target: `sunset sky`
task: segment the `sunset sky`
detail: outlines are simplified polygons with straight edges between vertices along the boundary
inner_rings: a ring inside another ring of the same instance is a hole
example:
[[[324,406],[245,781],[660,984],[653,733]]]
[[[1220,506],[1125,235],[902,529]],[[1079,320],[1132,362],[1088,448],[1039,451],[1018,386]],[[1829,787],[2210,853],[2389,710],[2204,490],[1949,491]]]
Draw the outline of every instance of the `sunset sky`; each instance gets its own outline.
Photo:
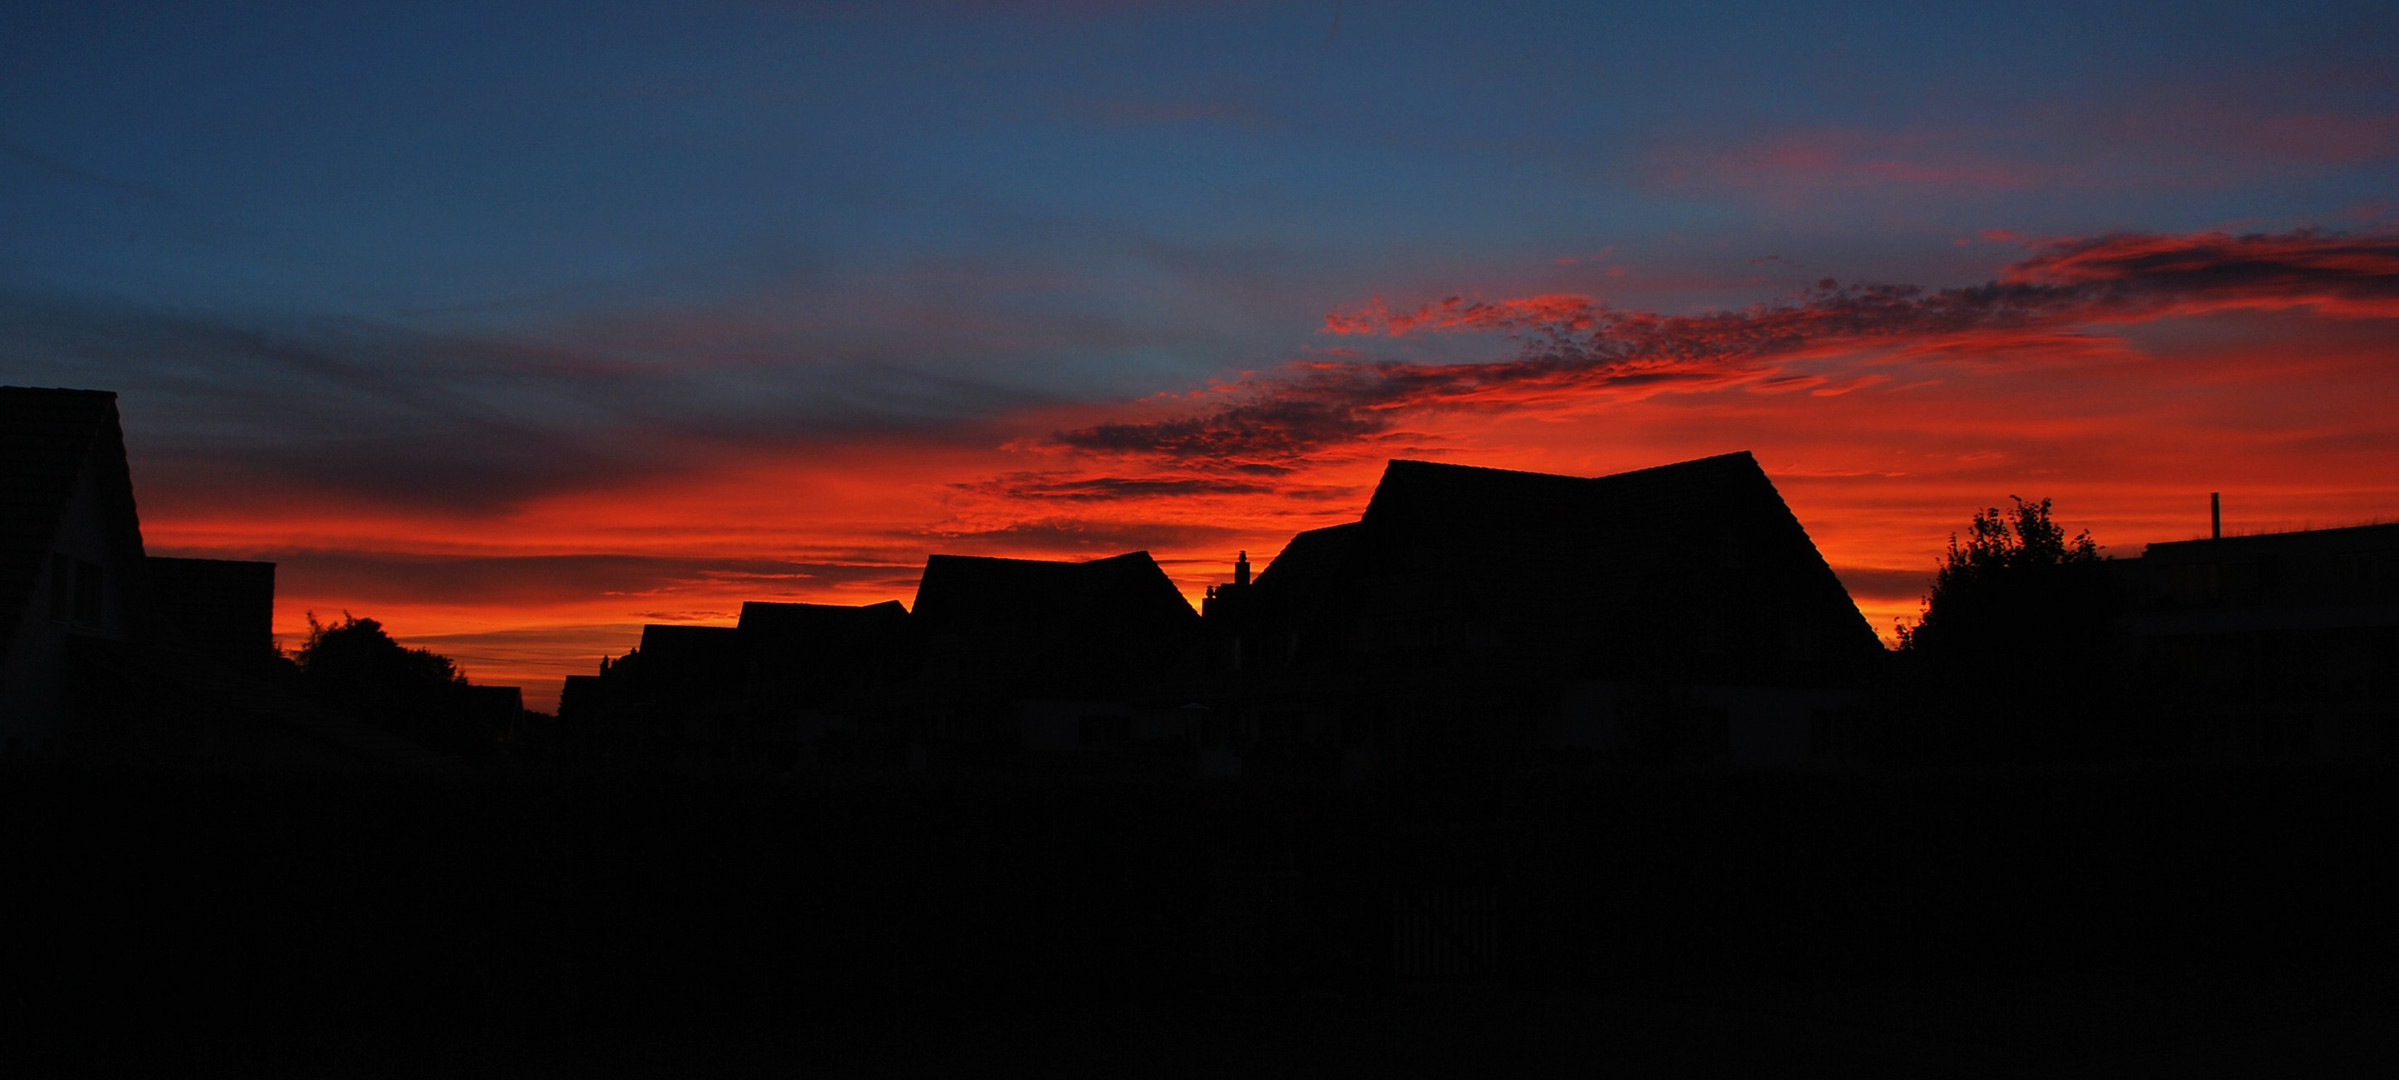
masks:
[[[355,612],[549,708],[560,679],[632,647],[644,622],[729,623],[742,600],[909,601],[928,552],[1081,559],[1147,548],[1195,599],[1244,548],[1262,565],[1295,531],[1354,519],[1390,457],[1592,475],[1750,449],[1879,631],[1914,611],[1947,534],[2008,495],[2055,498],[2057,517],[2118,555],[2206,532],[2208,492],[2223,492],[2227,530],[2262,531],[2399,518],[2399,8],[2377,3],[2113,5],[804,2],[124,5],[13,0],[0,27],[0,383],[117,390],[150,551],[278,562],[277,632],[288,649],[319,619]]]

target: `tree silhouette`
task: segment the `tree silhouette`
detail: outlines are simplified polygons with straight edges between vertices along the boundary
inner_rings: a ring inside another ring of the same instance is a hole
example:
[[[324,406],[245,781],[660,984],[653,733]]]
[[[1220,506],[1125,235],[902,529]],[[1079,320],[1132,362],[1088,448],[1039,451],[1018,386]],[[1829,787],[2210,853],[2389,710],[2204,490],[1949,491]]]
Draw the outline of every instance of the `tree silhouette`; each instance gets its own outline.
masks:
[[[294,656],[310,694],[322,703],[350,713],[424,746],[450,753],[469,753],[485,749],[483,734],[473,730],[469,703],[464,699],[467,680],[454,661],[425,649],[405,647],[389,636],[377,620],[344,614],[340,623],[322,624],[310,612],[308,639]]]
[[[2123,748],[2127,730],[2122,720],[2118,618],[2124,602],[2088,530],[2069,538],[2052,516],[2052,500],[2027,501],[2011,495],[2012,507],[1979,510],[1962,538],[1953,533],[1916,623],[1897,627],[1913,700],[1912,736],[1918,749],[1933,756],[1984,760],[2077,757],[2114,754]]]
[[[1993,507],[1975,513],[1963,545],[1953,532],[1916,626],[1900,623],[1897,629],[1903,651],[1937,651],[1967,646],[1986,648],[2043,636],[2062,613],[2056,605],[2087,584],[2092,574],[2074,569],[2103,561],[2087,529],[2068,541],[2062,527],[2052,519],[2052,499],[2030,502],[2011,495],[2012,513]]]

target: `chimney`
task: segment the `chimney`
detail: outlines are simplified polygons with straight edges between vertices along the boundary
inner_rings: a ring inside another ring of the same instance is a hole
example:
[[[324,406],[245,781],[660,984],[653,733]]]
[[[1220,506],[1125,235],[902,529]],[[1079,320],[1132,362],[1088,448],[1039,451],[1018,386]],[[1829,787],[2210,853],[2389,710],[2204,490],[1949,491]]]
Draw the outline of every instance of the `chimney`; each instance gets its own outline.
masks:
[[[1237,587],[1246,587],[1250,582],[1251,572],[1245,549],[1239,552],[1234,571],[1234,580],[1233,584]]]
[[[2211,492],[2211,539],[2221,539],[2222,535],[2221,526],[2221,510],[2220,493]]]

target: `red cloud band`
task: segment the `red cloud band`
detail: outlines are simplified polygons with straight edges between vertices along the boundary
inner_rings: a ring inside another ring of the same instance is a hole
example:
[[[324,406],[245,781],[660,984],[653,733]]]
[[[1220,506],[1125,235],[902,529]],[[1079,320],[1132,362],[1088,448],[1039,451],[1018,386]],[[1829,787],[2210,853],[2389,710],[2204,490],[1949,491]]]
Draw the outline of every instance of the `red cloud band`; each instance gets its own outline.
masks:
[[[2183,237],[2128,234],[2050,243],[2034,256],[2007,267],[2002,282],[2085,290],[2122,309],[2121,317],[2155,317],[2161,314],[2237,308],[2310,307],[2323,313],[2359,317],[2399,317],[2399,237],[2386,235],[2350,238],[2306,230],[2278,235],[2209,233]],[[2088,317],[2103,318],[2108,313],[2095,310]]]
[[[1718,384],[1773,375],[1780,364],[1872,350],[1928,357],[2005,356],[2015,350],[2052,356],[2083,338],[2069,329],[2079,324],[2136,321],[2215,310],[2307,307],[2327,315],[2399,318],[2399,236],[2346,237],[2309,230],[2281,234],[2162,236],[2130,234],[2049,242],[1986,285],[1929,291],[1914,285],[1841,285],[1828,278],[1794,300],[1690,317],[1610,308],[1580,296],[1554,295],[1472,303],[1458,297],[1397,312],[1378,298],[1357,311],[1327,315],[1325,331],[1348,336],[1499,331],[1519,340],[1518,355],[1498,362],[1428,366],[1372,361],[1313,361],[1247,385],[1239,402],[1205,414],[1148,422],[1107,423],[1052,435],[1063,447],[1212,470],[1280,468],[1323,448],[1382,435],[1401,411],[1428,407],[1506,404],[1604,392],[1645,393],[1662,387]]]

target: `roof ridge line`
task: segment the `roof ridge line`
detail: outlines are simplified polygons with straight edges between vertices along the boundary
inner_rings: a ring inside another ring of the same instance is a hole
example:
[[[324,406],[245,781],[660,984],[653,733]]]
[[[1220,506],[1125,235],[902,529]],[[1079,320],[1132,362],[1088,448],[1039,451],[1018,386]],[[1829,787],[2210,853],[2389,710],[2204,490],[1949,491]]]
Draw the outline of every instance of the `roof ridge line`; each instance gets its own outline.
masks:
[[[1564,480],[1600,480],[1686,466],[1743,458],[1755,461],[1755,453],[1750,450],[1744,449],[1594,476],[1586,476],[1450,462],[1400,458],[1386,459],[1386,473],[1394,466],[1424,466],[1445,469],[1467,470]]]

